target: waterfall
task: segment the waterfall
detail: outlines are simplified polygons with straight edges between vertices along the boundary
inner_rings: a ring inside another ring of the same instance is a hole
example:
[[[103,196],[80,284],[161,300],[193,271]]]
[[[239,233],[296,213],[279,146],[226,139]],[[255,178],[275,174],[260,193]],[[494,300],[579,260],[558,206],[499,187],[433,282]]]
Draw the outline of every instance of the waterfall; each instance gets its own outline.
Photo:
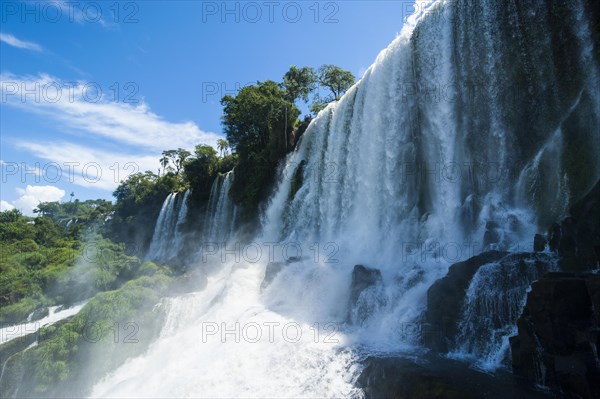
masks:
[[[177,200],[178,193],[172,193],[168,195],[163,204],[157,221],[150,246],[146,257],[148,260],[165,262],[176,257],[183,248],[185,237],[182,227],[186,220],[188,211],[188,198],[191,191],[187,190],[180,201]]]
[[[355,357],[350,351],[341,349],[342,340],[326,340],[330,332],[321,330],[307,322],[291,320],[270,310],[263,304],[258,289],[264,273],[260,268],[228,265],[209,278],[207,289],[198,293],[170,299],[168,309],[172,316],[168,318],[159,340],[151,346],[147,354],[129,361],[94,387],[90,397],[120,397],[127,396],[163,398],[168,397],[265,397],[275,395],[283,397],[347,397],[356,391],[351,384],[354,369],[348,369],[346,364],[352,364]]]
[[[146,258],[154,261],[167,262],[176,258],[184,248],[187,237],[183,228],[188,216],[188,201],[191,190],[186,190],[182,197],[177,193],[172,193],[168,195],[163,204],[157,220],[152,239]],[[212,186],[210,195],[205,214],[205,223],[201,230],[203,241],[218,243],[225,242],[233,235],[236,225],[237,208],[228,195],[234,178],[234,172],[230,171],[226,174],[217,176]]]
[[[33,313],[27,318],[27,322],[19,325],[3,326],[0,329],[0,344],[3,344],[12,340],[20,338],[26,335],[36,333],[39,329],[56,323],[59,321],[77,314],[84,306],[86,302],[83,302],[71,307],[64,309],[62,305],[58,306],[52,306],[48,308],[48,315],[38,320],[31,321],[31,317]]]
[[[174,201],[176,197],[177,193],[170,193],[163,203],[155,228],[150,246],[146,257],[151,260],[160,259],[165,250],[165,247],[169,244],[167,239],[170,234],[171,228],[173,225]]]
[[[557,259],[554,255],[544,254],[538,254],[534,257],[523,258],[520,254],[514,254],[492,263],[482,266],[474,276],[467,290],[455,348],[451,353],[451,357],[471,360],[479,367],[486,370],[494,370],[500,367],[509,365],[509,337],[516,335],[517,331],[516,323],[525,306],[526,297],[532,283],[537,280],[545,273],[558,270]]]
[[[92,397],[262,397],[334,397],[359,395],[352,386],[357,376],[357,361],[370,353],[418,351],[418,324],[426,304],[426,293],[431,284],[446,273],[449,265],[491,248],[515,251],[530,250],[529,239],[550,220],[558,220],[570,199],[583,193],[600,177],[600,133],[599,60],[584,0],[518,3],[489,0],[435,1],[419,11],[352,89],[317,115],[281,168],[278,183],[263,214],[261,233],[247,246],[214,247],[202,262],[215,266],[203,292],[174,299],[162,337],[145,354],[126,363],[94,387]],[[464,335],[476,323],[485,335],[465,343],[464,353],[500,356],[507,325],[518,314],[524,289],[537,275],[515,276],[509,267],[483,266],[470,285],[465,310]],[[234,210],[227,195],[233,174],[217,179],[212,189],[204,231],[216,241],[225,240]],[[359,306],[368,312],[355,324],[350,289],[352,268],[359,263],[381,271],[381,283],[359,295]],[[174,197],[166,200],[157,223],[151,254],[161,255],[175,214]],[[490,308],[499,311],[500,317],[483,323],[468,318],[472,308],[478,315]],[[263,279],[276,265],[278,270],[263,287]],[[555,205],[550,208],[542,199],[551,198]],[[252,250],[261,254],[257,259],[247,254]],[[301,172],[302,184],[293,180]]]
[[[185,235],[182,230],[182,227],[186,220],[188,213],[188,199],[190,194],[190,190],[186,190],[182,199],[177,217],[177,221],[175,225],[175,229],[173,235],[173,254],[175,255],[181,252],[183,248]]]
[[[230,238],[234,231],[236,222],[237,208],[230,198],[229,193],[234,177],[234,171],[231,171],[223,176],[219,175],[215,180],[212,187],[208,203],[204,229],[204,240],[222,243]]]

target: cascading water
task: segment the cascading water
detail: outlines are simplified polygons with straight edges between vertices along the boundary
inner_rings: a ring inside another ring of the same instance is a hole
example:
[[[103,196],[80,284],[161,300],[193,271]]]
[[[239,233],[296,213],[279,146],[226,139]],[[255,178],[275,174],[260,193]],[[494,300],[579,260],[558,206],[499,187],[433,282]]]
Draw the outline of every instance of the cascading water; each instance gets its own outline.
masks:
[[[40,328],[54,324],[59,321],[77,314],[83,307],[86,303],[82,303],[63,310],[63,306],[52,306],[48,308],[48,315],[45,317],[35,321],[31,321],[32,312],[29,316],[26,323],[19,325],[8,326],[0,328],[0,345],[10,341],[24,336],[28,334],[36,333]]]
[[[524,308],[528,291],[532,283],[537,280],[545,273],[558,270],[556,257],[550,254],[540,253],[532,257],[524,258],[519,254],[509,255],[499,261],[482,266],[474,276],[466,292],[461,321],[455,347],[450,356],[457,358],[472,360],[479,367],[486,370],[494,370],[507,364],[509,349],[509,337],[516,335],[517,331],[516,323]]]
[[[234,232],[236,222],[237,208],[229,196],[229,192],[234,178],[234,171],[231,171],[223,176],[218,176],[212,186],[206,215],[204,231],[204,237],[206,241],[222,242],[226,241]]]
[[[163,204],[158,218],[150,246],[148,251],[147,258],[153,260],[161,257],[168,243],[167,237],[170,235],[173,224],[174,203],[177,193],[172,193],[168,195]]]
[[[190,191],[187,190],[180,201],[177,200],[178,193],[172,193],[168,195],[164,202],[159,215],[148,252],[146,258],[150,260],[164,262],[176,257],[183,247],[185,236],[182,231],[182,226],[186,221],[188,210],[188,199]]]
[[[359,395],[353,387],[360,356],[378,351],[410,351],[419,341],[418,333],[405,333],[424,313],[427,288],[454,263],[488,248],[515,250],[550,220],[558,220],[568,201],[586,191],[600,176],[597,154],[600,132],[599,59],[585,1],[512,3],[487,0],[432,1],[406,24],[398,38],[377,59],[361,80],[336,103],[329,106],[310,124],[297,148],[282,167],[280,181],[263,216],[261,233],[251,246],[263,251],[260,257],[247,256],[247,245],[232,255],[230,247],[202,260],[214,267],[205,291],[174,299],[182,303],[171,305],[163,334],[145,355],[129,361],[94,387],[92,397],[234,397],[245,396],[312,397]],[[464,351],[482,354],[500,353],[497,345],[509,331],[494,335],[505,321],[514,319],[519,295],[508,292],[503,302],[487,301],[491,292],[500,292],[502,279],[495,278],[502,269],[483,267],[469,287],[467,308],[492,306],[506,315],[486,330],[491,337],[488,343],[474,343]],[[230,176],[214,184],[205,231],[221,241],[232,208],[224,190]],[[377,285],[361,293],[356,304],[349,304],[351,273],[357,263],[381,270],[381,278]],[[151,253],[159,256],[167,245],[163,230],[174,223],[174,196],[166,201],[157,225]],[[265,288],[262,283],[270,262],[282,267]],[[357,323],[356,306],[369,310]],[[519,291],[537,277],[529,276],[518,284]],[[301,166],[302,184],[292,181]],[[323,339],[328,327],[334,331],[332,340]],[[550,207],[543,200],[550,197],[556,206]],[[549,153],[559,158],[552,163]]]

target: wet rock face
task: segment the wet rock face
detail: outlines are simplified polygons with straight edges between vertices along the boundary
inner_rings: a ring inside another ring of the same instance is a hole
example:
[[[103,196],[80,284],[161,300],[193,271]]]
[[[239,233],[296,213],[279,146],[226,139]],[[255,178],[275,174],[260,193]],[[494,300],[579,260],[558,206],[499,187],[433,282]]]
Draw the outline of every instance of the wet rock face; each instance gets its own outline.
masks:
[[[493,221],[487,221],[486,224],[486,230],[484,234],[483,240],[483,244],[484,248],[488,249],[495,245],[499,244],[501,240],[501,231],[500,233],[501,226],[497,222]]]
[[[351,293],[350,300],[352,305],[356,304],[357,301],[362,292],[366,289],[381,282],[382,278],[380,270],[366,267],[362,265],[355,265],[352,274]]]
[[[462,316],[461,311],[464,303],[465,293],[474,275],[481,266],[498,260],[507,255],[507,252],[489,251],[451,266],[447,275],[433,284],[429,289],[427,294],[428,304],[426,315],[426,321],[434,331],[438,330],[439,334],[427,335],[425,345],[430,348],[442,352],[447,352],[449,344],[457,334],[458,324]]]
[[[533,253],[506,254],[502,252],[490,251],[450,267],[447,276],[437,281],[428,291],[428,307],[425,317],[430,334],[423,335],[423,344],[436,351],[447,352],[457,340],[468,287],[485,264],[495,264],[505,269],[493,283],[506,285],[500,291],[508,293],[518,278],[532,274],[538,282],[534,283],[527,299],[527,305],[516,322],[518,333],[511,341],[512,354],[507,355],[512,362],[514,374],[531,385],[544,385],[568,395],[585,398],[600,397],[600,359],[598,355],[600,347],[600,275],[588,273],[544,273],[557,270],[568,271],[587,271],[598,268],[600,223],[600,182],[585,196],[570,207],[570,216],[551,226],[547,236],[535,235]],[[479,332],[474,328],[469,330],[470,334],[481,336]],[[557,256],[545,253],[546,248],[554,252]],[[492,307],[494,312],[499,312],[500,308]],[[490,314],[491,320],[499,314]]]
[[[547,272],[555,270],[556,261],[554,256],[544,253],[512,253],[489,251],[451,266],[447,276],[433,284],[428,293],[428,306],[425,318],[428,333],[421,336],[424,345],[438,352],[458,351],[466,351],[474,357],[485,358],[502,349],[502,344],[498,337],[508,334],[515,324],[520,314],[527,290],[531,283]]]
[[[385,305],[385,298],[382,291],[382,276],[380,270],[366,267],[362,265],[356,265],[353,270],[350,291],[350,300],[349,300],[347,321],[351,324],[362,324],[371,315],[375,313],[377,308]]]
[[[265,275],[261,284],[261,291],[265,289],[272,283],[275,278],[287,265],[299,262],[301,262],[303,259],[299,257],[289,257],[286,261],[282,262],[269,262],[267,266],[265,271]]]
[[[570,209],[570,215],[558,223],[553,224],[550,228],[548,234],[549,250],[557,252],[561,258],[561,268],[566,271],[575,272],[588,271],[600,267],[600,181],[598,181],[591,191],[581,199],[573,204]]]
[[[534,245],[533,250],[536,252],[540,252],[544,251],[546,244],[546,240],[544,236],[540,234],[536,234],[534,237]]]
[[[408,399],[455,399],[486,398],[490,399],[503,398],[548,398],[547,394],[519,385],[509,373],[501,372],[490,374],[478,371],[461,362],[429,354],[422,354],[417,360],[406,358],[384,358],[372,357],[365,360],[363,370],[357,380],[357,387],[362,389],[366,399],[385,398]]]
[[[263,280],[261,284],[261,291],[268,287],[277,275],[285,267],[286,263],[284,262],[270,262],[267,266],[265,271],[265,275]]]
[[[49,314],[49,308],[45,307],[41,307],[43,308],[39,308],[34,311],[31,316],[31,321],[36,321],[48,316]]]
[[[586,398],[600,398],[600,360],[598,352],[600,345],[600,275],[590,274],[549,273],[533,285],[527,299],[527,303],[522,315],[518,321],[518,335],[511,338],[512,364],[514,374],[532,382],[560,390],[571,397]]]
[[[363,389],[366,399],[377,398],[471,398],[475,398],[456,386],[449,378],[430,372],[423,367],[406,359],[392,358],[372,358],[367,360],[366,365],[357,382],[358,387]]]

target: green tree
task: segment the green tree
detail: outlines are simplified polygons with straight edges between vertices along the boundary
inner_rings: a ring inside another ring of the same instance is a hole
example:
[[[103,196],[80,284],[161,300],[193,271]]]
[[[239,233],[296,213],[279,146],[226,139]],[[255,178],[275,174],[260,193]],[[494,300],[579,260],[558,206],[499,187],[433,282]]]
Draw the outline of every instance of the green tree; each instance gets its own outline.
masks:
[[[221,100],[224,110],[224,114],[222,118],[225,132],[230,145],[241,157],[252,154],[257,155],[267,148],[269,160],[277,160],[281,154],[285,152],[286,133],[290,133],[300,112],[295,105],[286,100],[286,92],[276,83],[272,81],[267,81],[244,87],[236,97],[226,96]],[[288,132],[284,132],[287,125]]]
[[[310,111],[316,116],[321,110],[325,109],[328,103],[329,102],[325,100],[320,98],[319,96],[315,96],[314,102],[311,106]]]
[[[161,166],[162,166],[163,174],[165,174],[167,173],[167,169],[169,166],[169,159],[168,157],[163,155],[163,157],[161,157],[159,161]]]
[[[194,156],[187,160],[184,166],[184,174],[192,190],[192,195],[195,200],[206,200],[209,196],[212,184],[217,174],[217,170],[219,165],[219,159],[217,155],[217,151],[211,146],[207,145],[197,145],[194,152]]]
[[[219,139],[217,142],[217,147],[221,154],[220,154],[222,158],[224,156],[224,152],[229,148],[229,143],[224,139]]]
[[[172,173],[168,173],[160,177],[151,171],[131,175],[116,188],[112,195],[117,199],[114,208],[114,213],[107,228],[110,238],[119,242],[134,243],[139,246],[139,251],[143,252],[151,240],[154,226],[163,202],[169,193],[180,190],[183,181]]]
[[[158,180],[158,176],[150,171],[146,171],[145,173],[138,173],[130,175],[127,179],[121,183],[113,193],[113,195],[117,201],[117,207],[128,207],[129,205],[134,206],[142,200],[148,193],[152,191]]]
[[[46,202],[45,203],[41,203],[32,211],[35,213],[39,213],[43,217],[48,217],[54,220],[60,215],[61,211],[60,202]]]
[[[164,150],[162,153],[163,157],[160,159],[162,165],[163,163],[163,169],[165,172],[173,172],[174,170],[173,166],[175,162],[177,155],[177,150]]]
[[[334,65],[328,64],[320,67],[319,69],[318,80],[320,85],[329,89],[333,97],[333,100],[338,101],[341,97],[355,82],[355,78],[352,73]]]
[[[33,225],[29,223],[29,218],[24,216],[20,211],[16,209],[0,212],[0,241],[3,246],[7,243],[20,240],[33,239],[35,235],[35,233]]]
[[[292,103],[301,98],[304,102],[308,102],[308,96],[316,87],[317,79],[317,75],[312,67],[306,67],[298,68],[295,66],[291,66],[289,71],[284,75],[282,84],[281,85],[286,93],[286,100]]]
[[[179,175],[179,173],[182,169],[186,160],[191,156],[191,152],[181,148],[176,149],[176,157],[175,161],[176,169],[176,175]]]
[[[186,160],[191,154],[190,152],[181,148],[174,150],[166,150],[162,152],[163,157],[160,160],[161,165],[163,166],[163,170],[168,171],[174,172],[175,176],[178,176],[183,167]]]
[[[224,156],[219,160],[218,173],[224,174],[232,170],[237,166],[239,162],[239,158],[238,154],[233,153],[235,154],[229,154]]]
[[[37,217],[35,221],[34,227],[36,231],[36,242],[43,245],[48,246],[53,246],[57,245],[59,240],[61,239],[62,233],[58,227],[53,221],[52,219],[45,217]]]
[[[23,219],[24,218],[21,212],[17,209],[10,209],[12,210],[8,210],[1,212],[0,213],[0,223],[12,222],[16,222]]]
[[[267,81],[244,87],[235,97],[226,96],[220,101],[224,107],[223,123],[228,142],[235,151],[239,158],[234,181],[230,193],[235,202],[243,206],[247,217],[253,216],[258,208],[259,202],[264,199],[273,182],[278,161],[286,154],[290,147],[288,142],[300,112],[296,106],[289,101],[288,93],[278,83],[271,81]]]

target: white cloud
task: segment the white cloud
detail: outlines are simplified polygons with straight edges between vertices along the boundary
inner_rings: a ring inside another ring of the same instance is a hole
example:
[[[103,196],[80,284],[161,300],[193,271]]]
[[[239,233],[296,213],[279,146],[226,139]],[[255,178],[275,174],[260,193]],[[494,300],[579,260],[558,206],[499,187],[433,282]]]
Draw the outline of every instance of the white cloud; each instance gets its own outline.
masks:
[[[138,105],[134,105],[110,101],[105,94],[94,100],[99,86],[91,82],[66,82],[47,75],[20,77],[9,74],[0,74],[2,103],[40,113],[56,121],[66,128],[73,129],[144,149],[158,151],[180,147],[190,149],[199,144],[206,144],[216,147],[216,142],[221,136],[215,133],[202,131],[196,124],[190,121],[177,123],[169,122],[151,111],[143,101]]]
[[[158,157],[154,155],[133,155],[125,153],[113,152],[83,146],[66,142],[31,142],[24,141],[17,142],[17,146],[29,151],[38,157],[50,161],[48,164],[40,164],[41,178],[48,183],[69,182],[88,188],[92,187],[113,191],[121,181],[125,179],[131,174],[148,170],[156,172],[159,166]]]
[[[98,24],[104,28],[111,29],[118,29],[119,25],[115,22],[109,21],[102,17],[103,14],[107,14],[110,10],[113,18],[114,19],[118,20],[119,14],[114,14],[115,11],[118,13],[121,10],[113,10],[114,5],[109,9],[107,2],[107,7],[103,7],[101,3],[95,3],[86,7],[91,7],[84,13],[85,4],[82,5],[78,2],[59,0],[53,0],[49,2],[54,6],[60,8],[63,16],[71,22],[75,22],[81,24]]]
[[[8,201],[0,200],[0,212],[4,212],[5,211],[14,209],[14,206],[7,202]]]
[[[42,202],[52,202],[59,201],[65,196],[65,191],[54,186],[49,185],[43,186],[35,186],[27,185],[25,189],[17,188],[17,192],[20,196],[17,200],[13,201],[12,206],[17,209],[19,209],[23,214],[33,216],[33,210]],[[10,206],[12,204],[6,204]]]
[[[111,101],[104,95],[93,101],[89,100],[96,95],[85,88],[97,86],[90,82],[68,82],[45,75],[20,77],[10,74],[0,74],[0,85],[1,103],[44,116],[61,130],[76,134],[77,143],[71,143],[64,135],[61,140],[12,141],[18,146],[45,160],[58,163],[62,174],[62,179],[55,179],[57,167],[50,167],[46,174],[42,168],[42,181],[52,184],[68,181],[89,188],[91,184],[96,188],[111,191],[130,174],[149,170],[156,172],[159,166],[158,161],[161,152],[166,149],[184,148],[190,150],[200,143],[215,146],[221,135],[203,131],[193,122],[173,123],[150,111],[147,104],[132,105]],[[91,144],[89,138],[100,139],[102,144],[100,148]],[[97,179],[97,168],[102,173]],[[44,174],[53,176],[49,180]],[[69,170],[72,163],[78,163]]]
[[[39,45],[35,43],[22,40],[18,39],[13,35],[4,33],[0,33],[0,42],[3,42],[11,46],[18,48],[30,50],[40,52],[44,49]]]

